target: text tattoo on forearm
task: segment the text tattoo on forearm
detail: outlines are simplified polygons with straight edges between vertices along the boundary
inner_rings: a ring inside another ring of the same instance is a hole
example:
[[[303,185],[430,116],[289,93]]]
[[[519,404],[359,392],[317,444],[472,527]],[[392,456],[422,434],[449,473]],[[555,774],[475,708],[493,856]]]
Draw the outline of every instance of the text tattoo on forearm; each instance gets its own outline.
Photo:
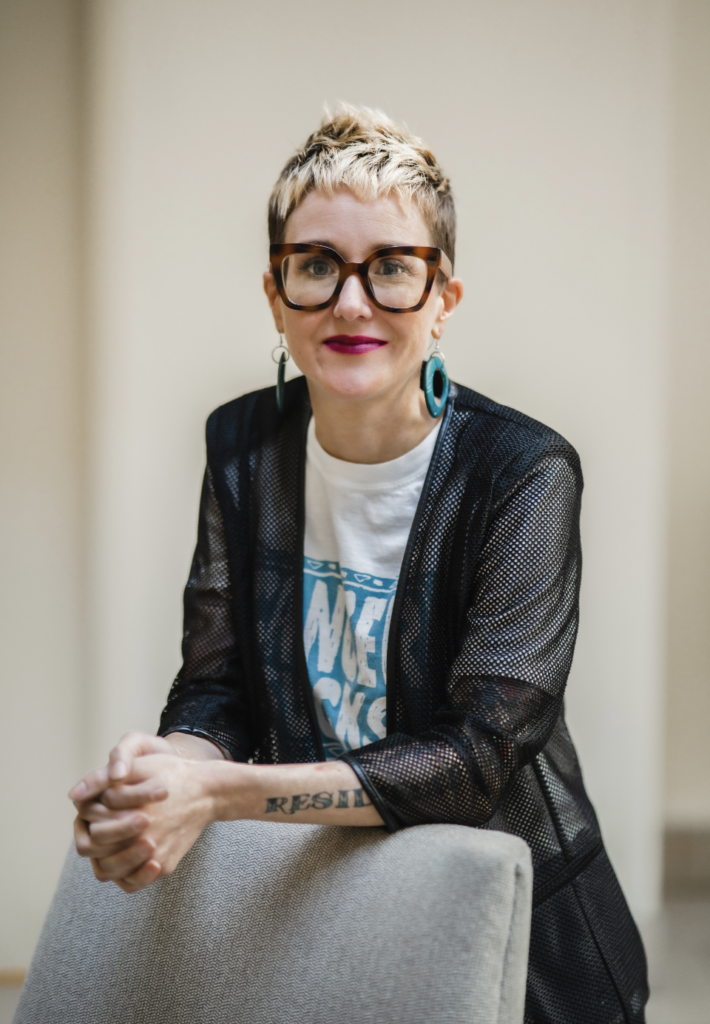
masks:
[[[344,809],[370,806],[371,802],[362,788],[357,788],[328,792],[324,791],[313,794],[306,793],[266,798],[266,813],[280,812],[291,815],[299,811],[312,810],[324,810],[332,807],[336,809]]]

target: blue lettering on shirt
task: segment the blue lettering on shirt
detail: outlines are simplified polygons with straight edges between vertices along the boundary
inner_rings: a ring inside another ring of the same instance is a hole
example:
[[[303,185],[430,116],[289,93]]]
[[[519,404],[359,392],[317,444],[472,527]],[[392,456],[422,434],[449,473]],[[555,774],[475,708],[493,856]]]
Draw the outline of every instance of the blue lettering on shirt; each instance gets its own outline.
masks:
[[[397,580],[383,578],[341,567],[337,562],[308,559],[304,558],[304,647],[317,717],[326,758],[332,759],[347,751],[369,744],[386,736],[386,675],[387,641]]]

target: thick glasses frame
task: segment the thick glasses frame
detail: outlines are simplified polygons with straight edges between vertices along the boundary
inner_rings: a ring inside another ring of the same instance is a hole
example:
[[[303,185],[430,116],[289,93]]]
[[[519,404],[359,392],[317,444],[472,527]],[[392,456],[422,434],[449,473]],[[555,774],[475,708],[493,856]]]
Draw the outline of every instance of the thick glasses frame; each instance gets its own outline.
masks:
[[[361,263],[347,263],[335,249],[323,245],[306,243],[275,243],[270,246],[270,266],[279,295],[286,306],[295,310],[313,312],[325,309],[336,302],[348,277],[354,274],[358,276],[368,297],[378,309],[393,313],[405,313],[419,311],[424,305],[429,297],[438,269],[449,279],[454,273],[449,259],[440,248],[421,246],[391,246],[377,249]],[[399,255],[416,256],[427,263],[427,277],[422,296],[416,305],[404,308],[387,306],[377,300],[368,276],[368,268],[376,259]],[[300,305],[290,300],[286,292],[282,272],[284,258],[297,253],[323,254],[339,264],[339,277],[333,293],[328,300],[316,305]]]

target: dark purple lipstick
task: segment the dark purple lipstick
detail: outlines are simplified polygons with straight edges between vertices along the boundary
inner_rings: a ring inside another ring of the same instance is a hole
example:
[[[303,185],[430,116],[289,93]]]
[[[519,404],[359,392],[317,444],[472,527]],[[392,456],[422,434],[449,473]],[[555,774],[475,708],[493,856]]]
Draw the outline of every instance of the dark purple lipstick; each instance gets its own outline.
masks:
[[[338,335],[327,338],[324,343],[331,351],[337,352],[342,354],[355,355],[365,354],[375,350],[387,344],[387,342],[380,339],[367,336],[362,336]]]

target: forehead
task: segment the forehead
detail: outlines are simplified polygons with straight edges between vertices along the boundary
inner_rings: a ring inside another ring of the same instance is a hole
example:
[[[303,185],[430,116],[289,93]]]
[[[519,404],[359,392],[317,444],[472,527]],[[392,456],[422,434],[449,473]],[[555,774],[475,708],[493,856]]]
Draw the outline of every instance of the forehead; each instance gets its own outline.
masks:
[[[359,199],[350,189],[341,189],[331,195],[317,191],[310,192],[300,205],[289,217],[286,223],[284,240],[289,243],[304,242],[327,244],[338,250],[345,258],[352,260],[365,257],[376,248],[388,245],[406,244],[413,245],[432,245],[430,232],[417,205],[411,201],[403,200],[393,194],[370,200]]]

